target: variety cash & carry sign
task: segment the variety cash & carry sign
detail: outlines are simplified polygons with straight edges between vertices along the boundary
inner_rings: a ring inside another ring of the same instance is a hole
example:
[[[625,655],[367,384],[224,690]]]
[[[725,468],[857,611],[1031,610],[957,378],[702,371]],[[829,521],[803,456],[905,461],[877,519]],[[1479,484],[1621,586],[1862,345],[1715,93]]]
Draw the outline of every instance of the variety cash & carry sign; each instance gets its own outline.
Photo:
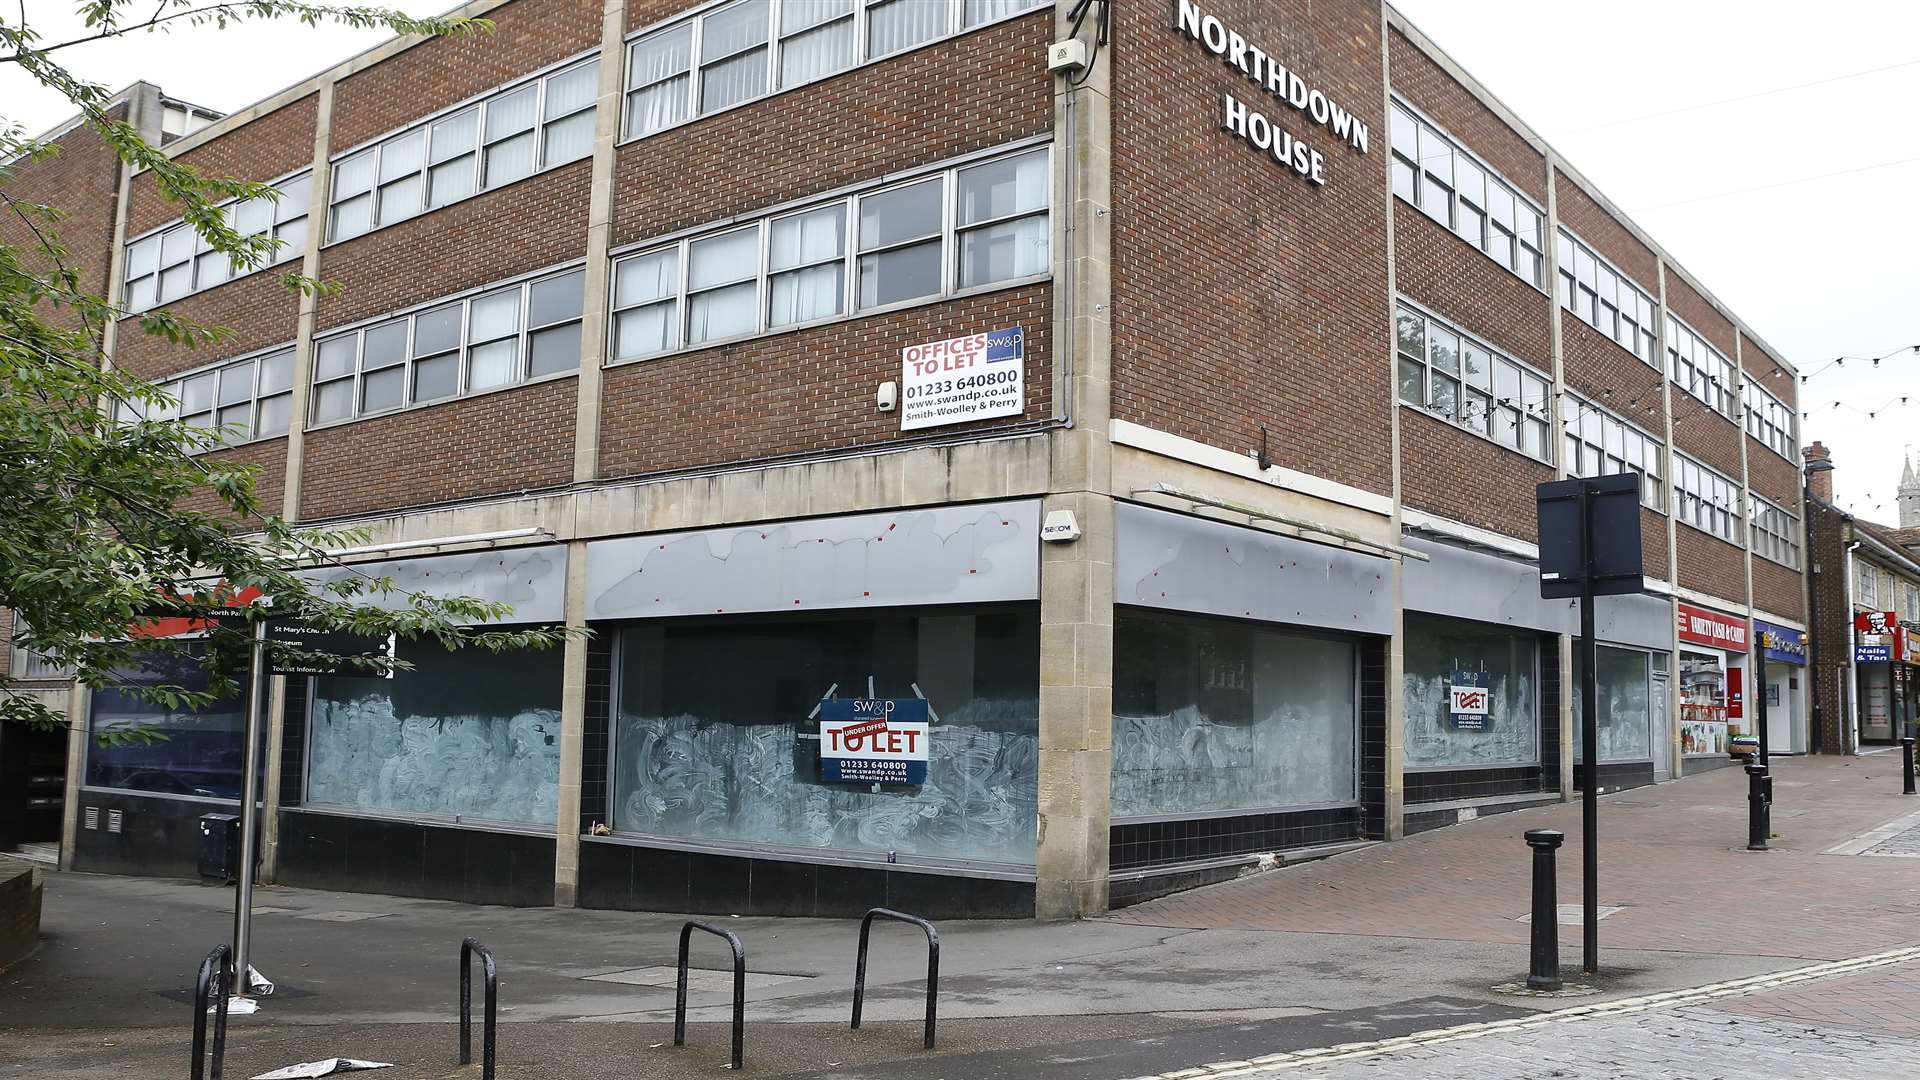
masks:
[[[822,703],[820,731],[820,779],[825,782],[916,784],[925,783],[928,762],[929,714],[926,701],[918,698],[894,699],[832,699]]]
[[[911,430],[959,423],[982,418],[1021,414],[1024,409],[1025,352],[1023,327],[1018,326],[903,347],[901,430]]]

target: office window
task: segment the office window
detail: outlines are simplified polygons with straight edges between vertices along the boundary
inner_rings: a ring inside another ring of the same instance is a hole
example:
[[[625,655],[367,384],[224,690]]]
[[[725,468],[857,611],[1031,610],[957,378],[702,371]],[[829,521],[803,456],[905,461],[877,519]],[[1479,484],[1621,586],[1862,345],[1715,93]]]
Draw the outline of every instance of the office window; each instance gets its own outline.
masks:
[[[177,221],[125,245],[123,302],[128,312],[141,312],[250,273],[255,269],[237,264],[226,254],[212,250],[190,225]],[[280,197],[230,201],[222,206],[228,226],[244,236],[262,236],[278,243],[263,259],[261,269],[302,257],[306,247],[310,192],[310,173],[304,172],[274,183]]]
[[[1856,594],[1854,598],[1855,604],[1870,609],[1879,608],[1878,581],[1878,569],[1873,565],[1863,561],[1856,561]]]
[[[15,610],[13,618],[9,652],[10,660],[9,677],[18,680],[56,679],[69,679],[73,673],[71,666],[58,663],[43,653],[33,650],[20,642],[31,631],[22,614]]]
[[[1665,495],[1662,483],[1664,442],[1603,409],[1570,393],[1562,395],[1561,411],[1563,423],[1564,464],[1570,476],[1587,477],[1634,472],[1641,477],[1641,503],[1656,512],[1665,510]]]
[[[311,422],[321,424],[471,394],[577,368],[579,356],[584,270],[574,269],[483,291],[315,341]]]
[[[1667,318],[1669,373],[1672,382],[1689,394],[1730,419],[1735,415],[1735,385],[1733,364],[1683,322],[1670,314]]]
[[[591,154],[598,83],[597,58],[589,58],[494,93],[477,103],[388,136],[334,163],[328,240],[343,240],[463,199],[554,166]]]
[[[1800,557],[1797,519],[1784,509],[1756,496],[1751,498],[1751,516],[1750,521],[1752,550],[1763,557],[1795,569],[1799,569]]]
[[[1390,109],[1393,190],[1395,194],[1538,289],[1544,287],[1541,276],[1544,213],[1457,142],[1398,101]]]
[[[1797,434],[1797,419],[1793,411],[1765,388],[1759,381],[1749,376],[1743,376],[1743,394],[1745,410],[1745,426],[1748,434],[1788,460],[1798,462]]]
[[[751,224],[738,223],[618,258],[614,265],[612,358],[627,360],[846,314],[1043,276],[1050,271],[1050,151],[1042,146],[784,212]]]
[[[175,399],[174,406],[150,409],[138,416],[127,402],[120,402],[115,409],[119,420],[178,420],[191,426],[220,433],[222,444],[229,446],[286,433],[289,423],[294,352],[291,345],[262,354],[222,362],[214,366],[155,383],[160,389]]]
[[[1737,524],[1743,518],[1739,485],[1727,477],[1684,455],[1676,453],[1674,457],[1676,496],[1676,511],[1679,520],[1736,545],[1740,542]]]
[[[1910,582],[1905,584],[1904,591],[1903,618],[1909,622],[1920,622],[1920,586]]]
[[[1558,265],[1558,296],[1561,306],[1648,364],[1655,364],[1655,345],[1658,329],[1655,313],[1657,306],[1649,295],[1605,261],[1570,232],[1562,228],[1556,253]]]
[[[1400,401],[1541,461],[1551,463],[1548,408],[1550,381],[1546,376],[1418,310],[1402,304],[1398,310],[1395,330]]]
[[[643,30],[629,39],[626,64],[623,139],[633,139],[850,69],[863,62],[903,52],[990,22],[1049,5],[1049,0],[778,0],[738,0]]]

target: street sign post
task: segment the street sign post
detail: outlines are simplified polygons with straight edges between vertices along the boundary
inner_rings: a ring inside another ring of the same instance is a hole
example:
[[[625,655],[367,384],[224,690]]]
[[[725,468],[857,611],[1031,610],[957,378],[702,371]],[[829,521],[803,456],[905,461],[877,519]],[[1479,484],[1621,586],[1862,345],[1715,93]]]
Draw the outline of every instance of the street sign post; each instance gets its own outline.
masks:
[[[1598,748],[1597,656],[1595,604],[1596,596],[1636,593],[1644,589],[1640,515],[1641,478],[1636,473],[1542,483],[1537,490],[1541,591],[1543,599],[1579,597],[1581,603],[1582,745],[1586,774],[1583,795],[1583,970],[1590,975],[1598,972],[1597,806]]]

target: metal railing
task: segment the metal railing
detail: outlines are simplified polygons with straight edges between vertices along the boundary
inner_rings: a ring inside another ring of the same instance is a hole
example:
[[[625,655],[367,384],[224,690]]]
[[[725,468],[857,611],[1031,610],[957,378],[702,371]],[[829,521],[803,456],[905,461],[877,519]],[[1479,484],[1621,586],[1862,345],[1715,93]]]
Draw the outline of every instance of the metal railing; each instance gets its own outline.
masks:
[[[745,947],[734,934],[702,922],[687,921],[680,931],[678,955],[674,1035],[674,1046],[684,1046],[687,1003],[690,935],[695,929],[726,939],[732,951],[734,968],[731,1067],[736,1072],[743,1068],[744,1037]]]
[[[228,1001],[233,985],[233,962],[231,948],[224,943],[215,947],[201,963],[197,976],[193,1009],[191,1080],[221,1080],[222,1074],[228,1013]],[[209,996],[217,992],[217,998],[211,1005],[215,1012],[210,1075],[207,1071],[207,1015],[210,1007]]]
[[[485,994],[482,1042],[482,1080],[494,1080],[496,1065],[496,1037],[498,990],[498,971],[494,956],[488,948],[471,936],[462,941],[460,956],[459,1009],[459,1065],[471,1064],[471,961],[474,954],[478,954],[482,963]]]
[[[928,946],[926,986],[927,993],[924,1028],[924,1049],[934,1049],[936,1036],[938,974],[940,949],[938,932],[931,922],[916,916],[884,908],[874,908],[867,912],[861,923],[857,956],[851,1023],[851,1029],[859,1029],[861,1025],[870,931],[873,921],[878,918],[901,922],[919,927],[926,935]]]

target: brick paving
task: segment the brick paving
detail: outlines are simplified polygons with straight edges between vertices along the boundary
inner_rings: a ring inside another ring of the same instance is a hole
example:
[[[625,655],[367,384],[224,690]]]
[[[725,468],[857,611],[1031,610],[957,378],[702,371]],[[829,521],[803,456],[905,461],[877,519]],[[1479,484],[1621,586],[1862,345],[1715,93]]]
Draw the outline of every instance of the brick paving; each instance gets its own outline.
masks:
[[[1773,851],[1746,852],[1746,778],[1740,770],[1728,769],[1600,799],[1600,903],[1623,908],[1600,924],[1602,950],[1609,947],[1837,959],[1920,942],[1920,861],[1822,854],[1915,809],[1915,801],[1901,795],[1898,771],[1870,758],[1777,758]],[[1559,855],[1558,886],[1562,902],[1578,902],[1581,894],[1580,809],[1577,802],[1495,816],[1317,862],[1173,896],[1115,913],[1120,921],[1168,927],[1217,927],[1521,943],[1527,940],[1530,866],[1521,833],[1530,828],[1555,827],[1569,836]],[[1578,949],[1578,933],[1562,935],[1562,949]]]

